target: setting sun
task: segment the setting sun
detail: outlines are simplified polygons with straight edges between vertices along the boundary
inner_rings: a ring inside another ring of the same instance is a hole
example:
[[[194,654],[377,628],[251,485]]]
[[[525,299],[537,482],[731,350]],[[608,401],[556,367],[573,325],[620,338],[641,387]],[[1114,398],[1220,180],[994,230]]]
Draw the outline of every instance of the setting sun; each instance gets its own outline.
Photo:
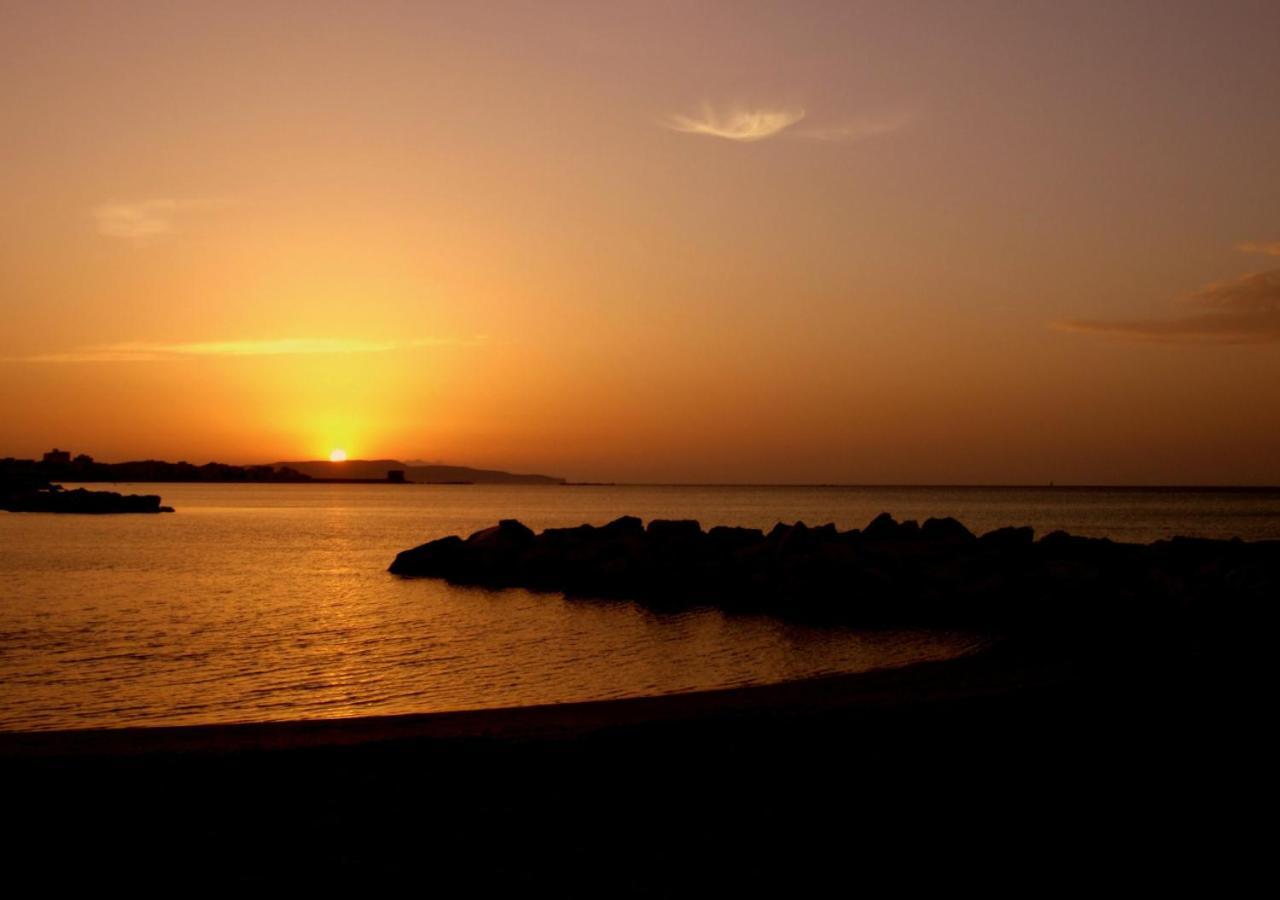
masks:
[[[338,448],[332,450],[329,455],[329,460],[332,462],[345,462],[347,458],[346,450]]]

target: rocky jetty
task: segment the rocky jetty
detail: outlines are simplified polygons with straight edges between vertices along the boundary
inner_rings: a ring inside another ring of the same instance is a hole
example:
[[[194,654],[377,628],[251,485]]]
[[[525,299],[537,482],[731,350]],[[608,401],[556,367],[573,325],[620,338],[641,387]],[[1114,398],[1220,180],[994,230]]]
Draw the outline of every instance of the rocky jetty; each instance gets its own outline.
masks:
[[[32,479],[12,479],[0,483],[0,510],[15,512],[34,512],[100,514],[174,512],[173,508],[161,505],[161,497],[154,495],[126,495],[109,491],[92,491],[81,488],[66,490],[60,486]]]
[[[548,529],[538,534],[516,520],[504,520],[465,539],[454,535],[399,553],[389,571],[399,575],[443,578],[455,583],[561,592],[570,595],[635,599],[653,606],[708,604],[728,610],[768,612],[791,617],[857,623],[1019,626],[1150,621],[1176,610],[1186,622],[1209,611],[1218,623],[1237,615],[1249,618],[1280,594],[1280,541],[1254,542],[1175,538],[1143,546],[1053,532],[1037,540],[1030,527],[1004,527],[979,536],[951,517],[899,522],[885,513],[860,530],[840,531],[833,525],[781,524],[766,533],[754,528],[716,527],[704,531],[697,521],[618,519],[606,525]]]

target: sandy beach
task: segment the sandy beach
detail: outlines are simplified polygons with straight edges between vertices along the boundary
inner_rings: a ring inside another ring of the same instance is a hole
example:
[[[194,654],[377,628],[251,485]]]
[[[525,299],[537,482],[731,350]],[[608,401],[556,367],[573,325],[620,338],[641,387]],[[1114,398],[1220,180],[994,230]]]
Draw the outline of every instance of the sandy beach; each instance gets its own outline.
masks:
[[[442,714],[242,725],[0,735],[0,751],[11,786],[8,845],[22,866],[54,856],[74,863],[68,874],[97,872],[104,860],[132,859],[127,876],[143,884],[198,870],[217,883],[368,886],[430,874],[434,885],[475,889],[549,887],[567,891],[666,892],[676,885],[752,883],[757,877],[812,885],[854,864],[875,867],[983,859],[997,851],[1004,867],[1077,855],[1072,879],[1106,866],[1139,867],[1147,848],[1195,850],[1197,861],[1247,849],[1233,828],[1220,826],[1250,774],[1248,732],[1254,727],[1233,691],[1240,674],[1190,660],[1157,666],[1075,661],[1007,643],[953,662],[761,687],[619,701]]]

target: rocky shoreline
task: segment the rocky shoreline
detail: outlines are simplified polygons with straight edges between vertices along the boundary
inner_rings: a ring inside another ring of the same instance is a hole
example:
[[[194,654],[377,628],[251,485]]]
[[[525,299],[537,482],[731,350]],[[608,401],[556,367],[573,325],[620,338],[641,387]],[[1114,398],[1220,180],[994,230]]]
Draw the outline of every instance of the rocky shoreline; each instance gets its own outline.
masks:
[[[1280,585],[1280,541],[1246,542],[1175,537],[1142,546],[1053,532],[1037,540],[1031,527],[1006,527],[978,536],[953,518],[898,522],[885,512],[863,529],[839,532],[834,525],[777,524],[767,535],[759,529],[716,527],[704,531],[696,521],[642,520],[627,515],[606,525],[548,529],[538,534],[510,518],[468,537],[448,536],[399,553],[388,571],[401,576],[443,578],[455,583],[561,592],[567,595],[633,599],[651,605],[709,604],[724,609],[855,624],[967,625],[1064,630],[1083,623],[1119,625],[1174,620],[1196,627],[1253,615]]]

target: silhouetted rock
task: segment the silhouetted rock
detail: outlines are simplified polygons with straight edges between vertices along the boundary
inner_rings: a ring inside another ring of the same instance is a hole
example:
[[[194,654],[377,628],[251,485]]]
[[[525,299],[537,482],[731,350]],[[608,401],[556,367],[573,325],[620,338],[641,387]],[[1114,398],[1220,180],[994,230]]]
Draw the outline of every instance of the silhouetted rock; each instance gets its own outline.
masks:
[[[698,521],[688,520],[664,520],[656,519],[650,521],[646,531],[647,535],[651,538],[658,541],[679,542],[692,541],[704,536]]]
[[[427,576],[451,577],[451,573],[456,573],[463,560],[463,538],[456,536],[449,536],[399,553],[390,568],[390,572],[398,574],[413,574]]]
[[[1015,527],[1010,525],[983,534],[979,539],[981,543],[994,547],[1019,547],[1031,544],[1034,540],[1034,529],[1028,526]]]
[[[535,536],[534,532],[517,520],[511,519],[503,519],[495,527],[477,532],[467,539],[467,543],[483,547],[520,547],[526,545],[534,540]]]
[[[811,530],[816,541],[820,543],[836,539],[839,533],[834,523],[828,523],[815,527]]]
[[[769,545],[779,552],[794,551],[808,544],[809,530],[803,521],[792,524],[786,524],[779,522],[771,529],[766,539]]]
[[[971,531],[961,523],[952,517],[930,518],[926,520],[921,528],[921,537],[926,540],[933,541],[966,542],[974,540],[975,537]]]
[[[680,603],[712,603],[727,610],[752,610],[812,620],[1032,628],[1066,639],[1084,629],[1097,636],[1168,620],[1172,614],[1196,610],[1195,627],[1204,627],[1206,610],[1240,610],[1271,602],[1280,578],[1280,542],[1200,541],[1177,539],[1143,546],[1053,532],[1035,543],[1032,528],[1001,528],[977,538],[955,518],[930,518],[922,526],[881,513],[862,531],[838,533],[834,525],[777,524],[767,535],[756,529],[718,526],[705,533],[695,520],[652,520],[646,529],[638,518],[623,517],[604,526],[548,529],[539,534],[511,519],[466,538],[447,537],[398,554],[390,569],[398,575],[443,577],[456,582],[495,586],[516,586],[603,597],[625,597],[664,607]]]
[[[763,532],[758,529],[723,526],[714,526],[708,533],[709,544],[721,552],[728,552],[753,546],[763,540]]]
[[[1072,535],[1062,530],[1056,530],[1040,538],[1040,543],[1043,547],[1059,551],[1082,550],[1089,550],[1114,545],[1108,538],[1094,538]]]
[[[874,518],[862,532],[863,538],[870,541],[881,540],[891,540],[897,536],[898,522],[887,512],[883,512]]]
[[[643,535],[645,530],[643,522],[640,518],[633,516],[624,516],[610,522],[599,529],[602,534],[613,537],[630,535],[635,536]]]

